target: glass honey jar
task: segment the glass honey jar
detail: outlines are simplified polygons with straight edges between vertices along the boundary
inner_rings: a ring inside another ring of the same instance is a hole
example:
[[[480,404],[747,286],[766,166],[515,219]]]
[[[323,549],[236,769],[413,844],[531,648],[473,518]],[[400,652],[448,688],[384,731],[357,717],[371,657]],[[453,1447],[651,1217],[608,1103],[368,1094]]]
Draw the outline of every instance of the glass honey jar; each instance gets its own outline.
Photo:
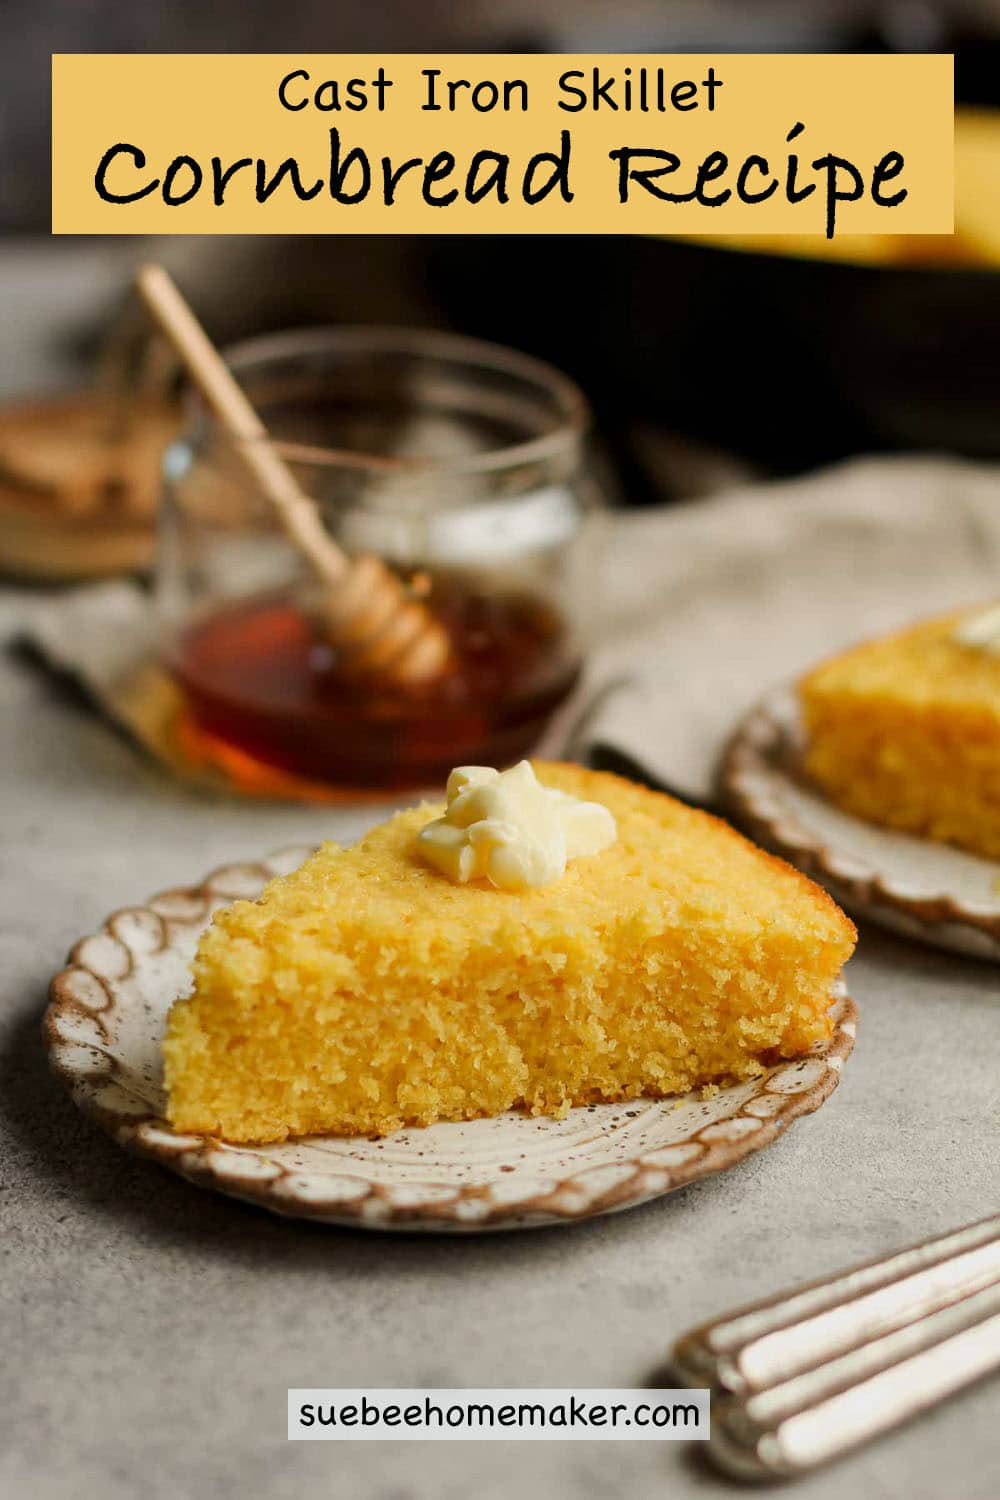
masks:
[[[264,767],[344,788],[400,789],[434,785],[457,763],[508,764],[529,752],[579,677],[588,618],[593,617],[595,545],[601,497],[588,457],[589,408],[576,385],[549,365],[500,347],[443,333],[348,326],[261,337],[227,352],[228,362],[333,538],[348,555],[376,554],[400,576],[408,593],[441,622],[451,645],[447,666],[430,680],[413,683],[347,674],[309,604],[315,581],[251,476],[240,447],[193,397],[186,430],[165,455],[166,489],[157,566],[157,603],[165,656],[195,727]]]

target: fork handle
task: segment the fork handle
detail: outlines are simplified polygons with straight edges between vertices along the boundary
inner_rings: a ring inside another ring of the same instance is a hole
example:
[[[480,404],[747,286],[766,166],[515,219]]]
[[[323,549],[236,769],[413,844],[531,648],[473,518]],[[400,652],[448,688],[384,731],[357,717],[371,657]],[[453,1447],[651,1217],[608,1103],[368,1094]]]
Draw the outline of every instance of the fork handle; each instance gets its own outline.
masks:
[[[1000,1215],[741,1310],[693,1330],[675,1345],[672,1362],[679,1378],[691,1385],[709,1384],[736,1395],[762,1390],[820,1364],[856,1346],[1000,1282]]]
[[[756,1423],[751,1416],[752,1401],[736,1398],[720,1402],[713,1415],[710,1449],[719,1466],[736,1477],[756,1480],[794,1477],[826,1463],[911,1418],[1000,1367],[1000,1317],[1000,1312],[944,1339],[804,1409],[769,1423]]]
[[[716,1393],[709,1451],[723,1469],[739,1478],[770,1479],[799,1475],[882,1433],[1000,1367],[1000,1220],[1000,1215],[742,1309],[694,1330],[676,1343],[672,1363],[679,1379],[692,1386],[711,1385]]]

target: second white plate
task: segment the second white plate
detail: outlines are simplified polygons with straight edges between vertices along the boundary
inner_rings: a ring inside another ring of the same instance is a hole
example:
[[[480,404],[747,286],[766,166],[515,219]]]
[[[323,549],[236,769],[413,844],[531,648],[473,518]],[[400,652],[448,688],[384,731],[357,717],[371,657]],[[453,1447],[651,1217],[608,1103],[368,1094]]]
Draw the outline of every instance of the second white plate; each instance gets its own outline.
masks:
[[[985,959],[1000,960],[1000,864],[942,844],[883,829],[837,809],[809,782],[801,768],[803,736],[796,696],[790,687],[768,697],[742,721],[730,742],[721,769],[721,785],[727,803],[759,843],[777,853],[825,886],[845,908],[895,931],[945,949]]]

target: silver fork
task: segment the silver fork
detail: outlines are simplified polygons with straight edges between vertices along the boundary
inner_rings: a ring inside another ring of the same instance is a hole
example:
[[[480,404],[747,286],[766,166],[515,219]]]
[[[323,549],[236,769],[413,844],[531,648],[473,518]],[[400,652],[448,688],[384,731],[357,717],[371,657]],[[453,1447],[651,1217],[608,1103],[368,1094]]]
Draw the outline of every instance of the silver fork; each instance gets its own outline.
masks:
[[[785,1478],[805,1473],[914,1416],[1000,1366],[1000,1215],[737,1311],[686,1334],[674,1347],[672,1364],[681,1382],[713,1388],[710,1454],[724,1471],[745,1479]]]

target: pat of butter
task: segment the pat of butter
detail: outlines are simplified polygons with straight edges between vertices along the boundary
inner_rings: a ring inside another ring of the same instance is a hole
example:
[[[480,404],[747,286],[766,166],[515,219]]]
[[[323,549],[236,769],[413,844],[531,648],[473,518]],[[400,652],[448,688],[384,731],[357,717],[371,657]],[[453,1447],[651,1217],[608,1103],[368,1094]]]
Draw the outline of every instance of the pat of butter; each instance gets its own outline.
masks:
[[[961,644],[974,647],[993,655],[1000,655],[1000,605],[996,605],[964,619],[954,632],[954,638]]]
[[[453,769],[447,784],[447,810],[443,816],[430,822],[417,837],[420,851],[430,864],[456,884],[484,878],[503,890],[522,891],[545,885],[562,877],[569,859],[601,852],[618,839],[614,815],[602,804],[588,802],[541,784],[527,760],[502,773],[489,767],[470,766]]]

